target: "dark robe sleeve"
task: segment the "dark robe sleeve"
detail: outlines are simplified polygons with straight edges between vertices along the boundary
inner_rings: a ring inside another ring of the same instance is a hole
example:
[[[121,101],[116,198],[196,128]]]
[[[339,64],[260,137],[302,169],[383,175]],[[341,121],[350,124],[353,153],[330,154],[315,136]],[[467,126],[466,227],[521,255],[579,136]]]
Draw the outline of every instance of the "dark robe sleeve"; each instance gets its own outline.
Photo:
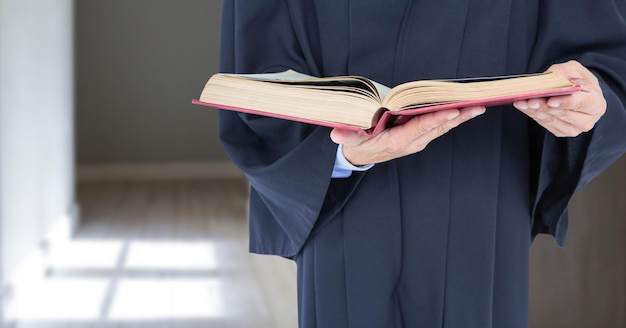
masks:
[[[219,124],[221,141],[230,158],[242,171],[250,181],[250,251],[257,253],[275,254],[292,258],[302,246],[320,215],[330,184],[337,146],[329,138],[330,129],[282,120],[220,110]],[[244,1],[226,0],[223,7],[220,65],[221,72],[250,73],[282,71],[289,68],[313,75],[319,74],[314,64],[309,64],[293,31],[286,1]]]
[[[533,235],[540,233],[553,234],[558,245],[563,246],[567,229],[567,205],[573,194],[615,161],[626,149],[626,9],[622,0],[583,1],[541,1],[538,32],[539,36],[532,56],[531,67],[539,71],[547,68],[550,64],[562,62],[573,59],[578,61],[591,70],[599,79],[603,94],[607,102],[607,111],[591,131],[574,138],[558,138],[538,127],[534,126],[534,135],[541,145],[538,154],[540,158],[536,198],[534,206]]]

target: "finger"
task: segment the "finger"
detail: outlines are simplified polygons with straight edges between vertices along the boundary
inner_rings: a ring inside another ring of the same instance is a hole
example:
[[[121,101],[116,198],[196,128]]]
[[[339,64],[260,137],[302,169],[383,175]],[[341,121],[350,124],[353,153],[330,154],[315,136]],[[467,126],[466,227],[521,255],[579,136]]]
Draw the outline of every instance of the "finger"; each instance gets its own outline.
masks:
[[[538,98],[536,99],[530,99],[523,101],[518,101],[514,103],[514,107],[516,108],[528,116],[534,119],[541,119],[539,120],[552,119],[547,116],[546,111],[551,108],[547,103],[547,99]],[[560,106],[553,109],[559,109],[562,107]]]
[[[539,110],[545,107],[547,107],[546,99],[544,98],[536,98],[532,99],[529,99],[528,102],[528,108],[531,110]]]
[[[535,109],[531,108],[530,100],[527,104],[522,103],[514,105],[549,131],[558,136],[576,136],[583,132],[590,131],[606,110],[606,103],[596,76],[581,64],[575,61],[569,61],[567,62],[553,65],[546,71],[556,73],[566,78],[571,82],[581,87],[581,91],[569,95],[552,97],[546,100],[545,105]]]
[[[456,118],[461,114],[460,110],[456,109],[450,109],[419,115],[417,116],[406,123],[405,124],[407,130],[411,130],[412,134],[417,136],[422,135],[428,133],[439,126],[447,122]]]
[[[521,111],[531,118],[541,126],[552,133],[557,136],[562,136],[566,133],[564,131],[568,129],[571,124],[560,119],[555,115],[548,113],[545,108],[542,110],[534,110],[528,109]]]
[[[389,154],[393,157],[403,156],[419,150],[414,150],[409,146],[422,138],[423,135],[427,134],[441,125],[459,116],[461,112],[457,109],[450,109],[440,111],[417,115],[401,125],[397,125],[387,129],[362,144],[374,148],[378,148],[382,151]]]
[[[415,139],[410,143],[409,148],[411,152],[415,152],[423,150],[430,142],[462,124],[486,112],[486,108],[483,106],[476,106],[474,107],[462,108],[459,112],[458,116],[441,124]]]
[[[459,116],[445,123],[437,128],[437,133],[439,136],[444,134],[463,123],[468,121],[486,112],[486,106],[472,106],[474,107],[461,108]]]
[[[594,123],[590,123],[589,116],[575,111],[564,109],[551,109],[543,108],[527,115],[540,125],[558,137],[574,137],[583,132],[589,131],[593,127]]]
[[[577,130],[577,134],[581,132],[586,132],[592,129],[597,121],[596,117],[584,112],[562,108],[547,108],[543,115],[554,118],[552,124],[560,126],[560,129],[564,131],[570,131]],[[545,121],[547,120],[543,119],[541,120]]]
[[[346,130],[346,129],[335,128],[331,131],[330,136],[331,140],[337,144],[356,145],[360,144],[360,143],[369,138],[369,137],[357,131]]]
[[[542,98],[532,98],[534,99],[530,99],[515,101],[513,104],[514,107],[518,109],[523,111],[527,111],[531,112],[542,108],[543,107],[547,106],[546,103],[546,99]]]
[[[513,103],[513,106],[519,110],[527,110],[528,108],[528,101],[526,100],[518,100]]]
[[[591,92],[587,93],[582,92],[564,96],[559,96],[551,97],[547,102],[547,106],[551,109],[560,109],[564,108],[573,111],[589,116],[597,117],[598,118],[603,115],[606,109],[606,103],[603,97]]]
[[[587,101],[586,96],[582,94],[573,94],[564,96],[557,96],[546,99],[531,99],[526,101],[526,105],[520,102],[516,102],[516,107],[529,116],[535,119],[548,122],[551,122],[555,117],[576,125],[580,124],[584,125],[589,121],[596,123],[594,117],[600,117],[601,106],[590,106],[586,105]]]
[[[485,106],[474,106],[470,107],[463,108],[462,107],[460,116],[464,118],[470,119],[483,114],[487,111]]]
[[[404,125],[392,128],[393,130],[406,129],[411,129],[414,125],[419,134],[427,133],[435,127],[442,124],[447,121],[456,117],[461,113],[456,109],[451,109],[419,115],[410,120],[406,123]],[[356,131],[352,131],[344,129],[334,128],[329,135],[332,141],[338,144],[358,145],[370,137]]]
[[[562,117],[568,117],[569,113],[565,113],[563,109],[554,109],[550,112],[548,106],[542,108],[525,110],[524,112],[530,117],[546,128],[553,126],[562,124],[567,123],[560,118]]]
[[[547,100],[546,105],[549,109],[566,109],[579,112],[583,114],[589,115],[593,114],[593,107],[588,104],[589,101],[587,96],[582,93],[576,93],[570,95],[560,96],[556,96],[552,97]]]
[[[432,131],[439,131],[440,135],[450,130],[444,128],[451,125],[457,125],[479,115],[484,113],[486,109],[484,106],[474,106],[465,108],[441,111],[428,114],[421,115],[410,121],[411,125],[410,128],[417,132],[417,136],[429,133]]]
[[[606,105],[602,98],[593,97],[593,95],[580,93],[567,96],[560,96],[550,98],[547,103],[548,107],[545,111],[549,114],[553,115],[585,132],[590,130],[604,113],[606,109]],[[594,99],[600,99],[595,101]]]

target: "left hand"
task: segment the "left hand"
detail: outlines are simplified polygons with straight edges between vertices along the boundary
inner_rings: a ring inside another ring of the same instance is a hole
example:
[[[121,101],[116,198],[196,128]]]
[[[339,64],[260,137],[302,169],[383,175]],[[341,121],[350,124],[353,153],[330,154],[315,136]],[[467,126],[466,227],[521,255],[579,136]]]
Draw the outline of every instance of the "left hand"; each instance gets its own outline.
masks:
[[[516,108],[530,117],[557,137],[575,137],[584,132],[590,131],[606,110],[606,101],[603,95],[597,78],[586,68],[576,61],[571,61],[564,63],[552,65],[547,71],[553,71],[565,77],[574,84],[581,86],[581,91],[570,95],[552,97],[545,99],[534,99],[517,101],[513,104]]]

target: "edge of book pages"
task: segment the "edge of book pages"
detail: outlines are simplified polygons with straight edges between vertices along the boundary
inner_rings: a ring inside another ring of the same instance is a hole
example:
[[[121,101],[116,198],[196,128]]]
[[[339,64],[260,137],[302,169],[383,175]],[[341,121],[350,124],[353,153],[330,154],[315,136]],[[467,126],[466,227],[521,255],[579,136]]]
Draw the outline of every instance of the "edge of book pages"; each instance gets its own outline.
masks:
[[[438,104],[397,111],[392,111],[381,109],[380,114],[375,117],[371,128],[367,129],[352,125],[303,118],[261,111],[253,109],[236,107],[218,104],[203,102],[196,99],[192,99],[192,104],[251,114],[264,116],[311,124],[333,128],[339,128],[359,132],[369,136],[375,136],[387,128],[404,123],[416,115],[448,109],[481,106],[491,107],[511,104],[516,101],[537,98],[542,98],[569,94],[574,93],[580,90],[580,86],[573,86],[566,88],[511,95],[499,97],[485,98],[474,100]]]

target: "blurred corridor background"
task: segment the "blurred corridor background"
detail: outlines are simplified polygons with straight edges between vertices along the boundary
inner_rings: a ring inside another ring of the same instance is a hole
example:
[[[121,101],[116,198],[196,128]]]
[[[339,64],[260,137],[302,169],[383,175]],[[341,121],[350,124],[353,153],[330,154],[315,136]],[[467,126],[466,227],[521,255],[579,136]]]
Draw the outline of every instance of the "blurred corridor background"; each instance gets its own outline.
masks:
[[[221,1],[215,0],[79,0],[0,0],[0,303],[0,321],[4,327],[296,327],[295,265],[285,259],[247,254],[247,183],[223,152],[217,137],[217,111],[190,104],[210,75],[217,71]],[[570,232],[566,249],[557,248],[549,237],[538,238],[532,247],[530,311],[531,327],[626,327],[626,158],[622,159],[580,192],[570,204]]]

